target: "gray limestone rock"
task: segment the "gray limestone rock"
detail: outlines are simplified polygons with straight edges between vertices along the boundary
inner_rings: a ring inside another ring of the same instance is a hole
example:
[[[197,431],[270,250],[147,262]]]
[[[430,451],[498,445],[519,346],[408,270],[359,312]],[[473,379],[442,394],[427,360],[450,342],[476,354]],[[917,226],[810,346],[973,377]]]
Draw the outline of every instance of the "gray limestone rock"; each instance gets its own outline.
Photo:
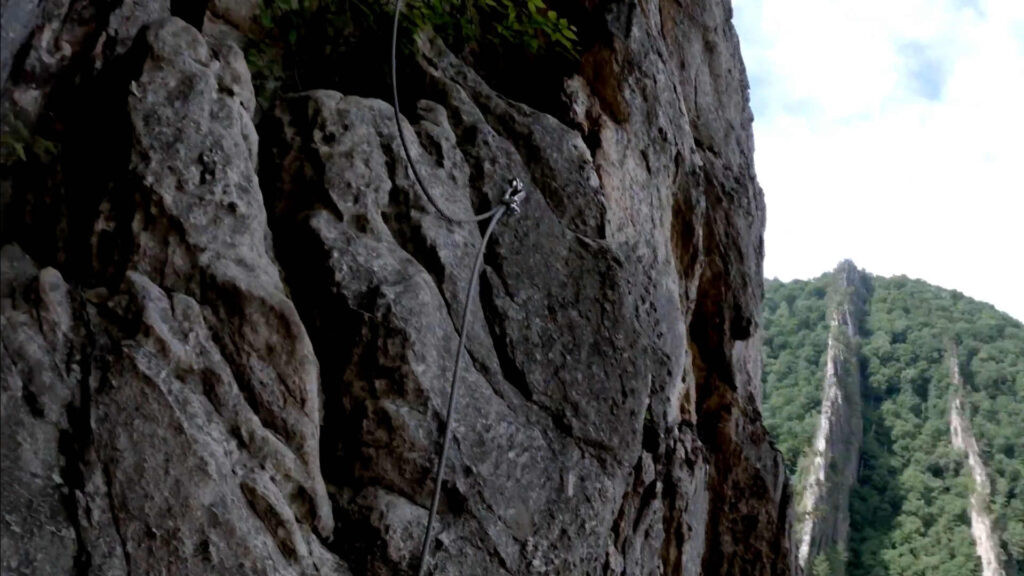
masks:
[[[817,557],[833,550],[845,553],[849,548],[850,522],[850,497],[858,480],[863,432],[861,370],[857,353],[860,338],[859,329],[865,313],[866,282],[864,274],[850,260],[842,262],[833,273],[833,280],[829,292],[828,320],[829,331],[819,417],[812,450],[801,489],[802,498],[795,504],[794,545],[795,562],[806,575],[810,573]],[[836,576],[845,576],[845,566],[838,568]]]
[[[5,246],[0,254],[3,270],[0,328],[3,332],[0,353],[0,439],[3,449],[0,455],[0,568],[3,574],[70,574],[74,568],[78,546],[73,518],[66,507],[73,504],[68,475],[73,462],[68,462],[68,412],[79,396],[79,379],[71,355],[71,306],[68,287],[58,272],[50,268],[39,271],[31,260],[16,246]]]
[[[654,36],[640,12],[608,21],[619,41],[584,56],[585,86],[589,134],[499,95],[435,40],[423,36],[420,46],[430,99],[418,103],[412,153],[429,187],[457,214],[485,211],[500,197],[509,176],[523,177],[529,192],[521,215],[500,225],[489,249],[468,345],[472,364],[465,376],[433,565],[437,573],[681,574],[786,573],[788,491],[780,458],[769,445],[758,414],[759,347],[753,342],[759,303],[761,243],[763,204],[753,175],[743,69],[719,70],[720,61],[737,55],[734,35],[689,55],[695,79],[667,70],[663,53],[689,48],[693,39]],[[352,566],[373,574],[413,567],[410,549],[397,543],[429,498],[455,344],[455,323],[480,229],[443,222],[419,194],[397,142],[390,109],[384,102],[320,91],[283,98],[265,129],[261,170],[278,255],[321,360],[327,405],[342,407],[338,423],[325,422],[325,476],[341,515],[338,526],[365,525],[365,538],[339,549]],[[736,108],[739,118],[696,115],[723,106]],[[714,72],[720,85],[733,87],[723,104],[709,78]],[[713,9],[699,17],[720,22],[728,13]]]
[[[4,495],[22,483],[38,492],[29,503],[51,506],[42,528],[35,528],[24,499],[3,504],[15,518],[4,532],[5,559],[24,557],[25,573],[69,573],[74,564],[105,574],[348,574],[346,566],[324,547],[334,522],[319,466],[319,428],[322,414],[318,362],[268,249],[269,234],[255,170],[256,136],[251,120],[252,90],[240,51],[234,46],[208,46],[198,32],[175,18],[151,25],[144,39],[149,57],[129,89],[128,110],[133,136],[126,184],[107,199],[109,213],[121,216],[97,227],[97,239],[106,234],[125,242],[105,286],[72,301],[55,270],[37,273],[13,245],[4,250],[4,270],[18,271],[4,289],[4,426],[35,416],[31,427],[4,428]],[[38,456],[31,466],[8,460],[20,454],[7,448],[20,443]],[[49,366],[71,352],[81,350],[65,375]],[[41,296],[22,305],[21,294],[38,284]],[[7,474],[40,479],[35,484]],[[26,551],[39,548],[38,559]]]
[[[241,51],[166,15],[162,4],[143,2],[102,24],[120,39],[144,23],[140,37],[96,61],[111,71],[104,90],[126,104],[110,135],[124,158],[112,160],[76,200],[89,210],[61,209],[89,237],[88,248],[61,251],[38,266],[13,243],[3,250],[3,574],[406,574],[415,569],[433,481],[462,306],[482,228],[442,220],[417,189],[398,143],[390,105],[380,100],[322,90],[283,96],[255,130],[253,86]],[[521,214],[501,222],[487,251],[479,290],[471,294],[468,350],[431,566],[434,574],[780,575],[789,573],[788,493],[781,457],[771,446],[759,416],[759,316],[764,205],[754,174],[747,87],[728,2],[612,1],[590,8],[595,43],[583,50],[577,73],[566,80],[562,118],[503,96],[433,36],[418,37],[419,99],[402,124],[425,181],[452,213],[481,212],[499,201],[511,176],[523,179],[528,191]],[[244,18],[251,5],[215,3],[219,16]]]

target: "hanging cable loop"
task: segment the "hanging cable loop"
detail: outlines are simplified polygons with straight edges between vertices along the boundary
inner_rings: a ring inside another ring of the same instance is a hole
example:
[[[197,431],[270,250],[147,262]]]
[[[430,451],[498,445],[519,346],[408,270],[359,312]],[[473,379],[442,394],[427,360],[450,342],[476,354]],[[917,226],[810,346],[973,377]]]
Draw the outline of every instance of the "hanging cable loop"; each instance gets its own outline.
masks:
[[[458,343],[450,386],[441,451],[435,473],[435,486],[423,538],[418,570],[418,576],[425,576],[431,551],[431,540],[443,483],[443,476],[453,429],[460,371],[465,349],[465,341],[468,330],[470,305],[477,287],[486,249],[493,232],[501,218],[508,213],[515,215],[519,214],[526,192],[523,182],[518,178],[512,178],[502,200],[488,211],[468,217],[454,216],[446,211],[426,186],[413,160],[408,143],[401,124],[397,79],[397,39],[402,0],[396,0],[392,40],[391,63],[394,119],[401,146],[415,182],[434,209],[446,220],[453,223],[473,223],[489,220],[476,255],[473,269],[463,303]]]
[[[487,220],[496,214],[499,207],[497,206],[483,213],[465,217],[450,214],[427,187],[418,169],[413,161],[409,145],[401,124],[401,119],[397,78],[397,43],[399,20],[403,0],[396,0],[394,21],[392,33],[391,54],[391,67],[393,106],[395,123],[402,149],[415,181],[417,185],[434,209],[446,220],[453,223],[468,223],[481,222]]]

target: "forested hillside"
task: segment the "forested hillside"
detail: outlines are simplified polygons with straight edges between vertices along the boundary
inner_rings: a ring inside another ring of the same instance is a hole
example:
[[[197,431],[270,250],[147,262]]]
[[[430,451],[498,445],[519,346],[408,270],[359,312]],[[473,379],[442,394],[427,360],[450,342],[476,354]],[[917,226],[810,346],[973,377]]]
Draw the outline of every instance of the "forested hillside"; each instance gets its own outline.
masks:
[[[963,405],[991,485],[991,494],[984,494],[1003,573],[1013,576],[1024,555],[1024,325],[991,307],[954,292],[902,277],[884,278],[866,275],[869,295],[859,328],[863,438],[858,475],[850,499],[851,532],[846,550],[836,558],[818,558],[811,573],[845,573],[853,576],[898,575],[959,576],[983,573],[968,508],[975,485],[967,466],[967,456],[951,442],[951,405],[959,390],[951,376],[951,365],[957,365],[963,380]],[[764,419],[783,454],[800,490],[800,461],[810,454],[819,415],[827,345],[830,273],[811,281],[767,282],[763,321],[765,326]]]

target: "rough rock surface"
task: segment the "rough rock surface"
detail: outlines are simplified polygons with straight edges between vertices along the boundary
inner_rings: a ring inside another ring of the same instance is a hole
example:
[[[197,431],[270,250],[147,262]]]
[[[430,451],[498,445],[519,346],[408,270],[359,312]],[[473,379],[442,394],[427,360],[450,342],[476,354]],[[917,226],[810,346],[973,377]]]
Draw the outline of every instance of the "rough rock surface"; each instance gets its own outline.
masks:
[[[320,373],[309,339],[271,258],[262,199],[255,173],[256,135],[250,118],[252,90],[241,53],[234,46],[208,47],[196,30],[174,18],[148,28],[142,40],[149,57],[126,91],[133,143],[123,186],[105,199],[95,238],[97,251],[109,257],[104,285],[74,297],[55,269],[36,271],[33,263],[12,244],[4,250],[4,495],[26,489],[25,499],[5,504],[4,570],[13,574],[68,573],[71,565],[100,574],[138,573],[341,574],[346,572],[317,536],[330,534],[334,523],[319,465]],[[21,464],[8,464],[8,448],[22,448]],[[48,522],[33,513],[33,507],[46,505]]]
[[[834,283],[830,292],[829,318],[830,328],[822,390],[822,403],[810,461],[801,489],[796,532],[796,565],[808,575],[811,571],[811,565],[819,555],[845,551],[848,547],[850,527],[849,494],[856,483],[863,435],[859,362],[856,353],[860,320],[863,310],[861,272],[849,261],[843,261],[833,273]],[[842,571],[844,566],[838,565],[832,569]]]
[[[117,38],[139,37],[96,61],[98,93],[108,97],[93,125],[108,127],[112,148],[89,177],[53,193],[13,188],[8,206],[56,209],[53,228],[5,227],[3,253],[3,574],[403,574],[415,566],[457,338],[454,324],[481,232],[476,226],[447,224],[429,209],[411,181],[387,103],[322,90],[283,97],[256,135],[252,85],[239,49],[204,37],[153,2],[115,7]],[[747,87],[728,2],[611,1],[596,9],[601,41],[585,51],[578,74],[565,82],[571,113],[560,119],[504,98],[433,38],[420,38],[424,96],[407,123],[416,163],[452,212],[487,209],[513,175],[524,179],[529,193],[520,216],[501,223],[488,250],[474,317],[432,567],[435,574],[788,574],[788,492],[783,465],[760,422],[758,329],[764,205],[754,174]]]

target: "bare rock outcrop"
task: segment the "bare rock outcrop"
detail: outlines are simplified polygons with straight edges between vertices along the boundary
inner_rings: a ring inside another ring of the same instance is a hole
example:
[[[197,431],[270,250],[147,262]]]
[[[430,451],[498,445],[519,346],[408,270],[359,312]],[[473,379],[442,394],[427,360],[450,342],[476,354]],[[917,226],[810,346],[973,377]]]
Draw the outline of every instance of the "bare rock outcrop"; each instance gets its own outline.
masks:
[[[1005,561],[1001,548],[998,534],[991,513],[991,486],[986,468],[967,416],[964,409],[964,385],[960,370],[957,346],[952,346],[948,355],[950,378],[953,385],[950,408],[950,429],[951,441],[954,448],[965,455],[972,480],[969,510],[971,521],[971,533],[974,539],[976,550],[982,566],[982,576],[1005,576],[1006,572],[1003,568]]]
[[[608,14],[613,48],[587,56],[618,73],[573,79],[585,111],[576,128],[500,96],[436,42],[424,39],[422,64],[429,88],[419,107],[414,158],[448,206],[465,214],[486,209],[512,175],[523,178],[530,193],[519,217],[498,228],[479,296],[484,315],[469,328],[473,366],[465,380],[436,561],[439,573],[785,573],[785,482],[782,467],[759,422],[756,404],[759,349],[743,346],[754,334],[759,281],[736,267],[758,267],[761,240],[736,232],[736,227],[760,228],[763,208],[750,169],[749,133],[723,116],[729,108],[746,117],[743,100],[712,105],[699,96],[715,94],[711,71],[726,43],[690,63],[694,76],[676,77],[661,54],[680,54],[692,39],[651,35],[651,29],[684,30],[686,14],[662,9]],[[476,227],[447,225],[428,209],[411,181],[386,103],[329,92],[312,92],[283,99],[268,125],[261,169],[279,256],[322,361],[327,404],[343,406],[347,419],[324,427],[339,464],[327,480],[344,515],[376,535],[344,552],[353,565],[373,574],[415,562],[415,527],[422,523],[456,338],[453,323],[480,236]]]
[[[848,548],[850,528],[850,491],[856,485],[863,431],[859,364],[857,355],[858,327],[863,309],[861,272],[849,261],[844,261],[836,268],[830,295],[829,313],[830,325],[820,414],[809,461],[802,473],[801,497],[798,504],[795,549],[798,568],[809,574],[813,562],[821,555],[842,558]],[[832,560],[831,571],[838,576],[845,572],[845,562]]]
[[[136,573],[347,574],[317,536],[330,534],[334,522],[319,467],[320,392],[318,362],[269,252],[265,213],[255,172],[256,136],[251,120],[252,90],[241,53],[234,46],[210,47],[193,28],[174,18],[149,27],[140,45],[149,56],[126,90],[132,138],[131,157],[119,187],[104,200],[94,239],[102,285],[80,293],[70,290],[52,267],[39,271],[17,247],[4,250],[4,494],[30,491],[25,500],[36,506],[46,502],[53,526],[29,532],[37,517],[29,504],[4,505],[4,574],[71,573],[64,566],[100,574]],[[22,459],[10,463],[7,452],[17,446]]]
[[[319,90],[282,97],[255,132],[253,88],[241,52],[144,2],[120,22],[140,35],[99,61],[92,124],[108,130],[109,150],[91,150],[83,140],[63,153],[104,159],[87,172],[80,161],[55,193],[13,188],[10,204],[54,226],[5,228],[3,303],[3,574],[405,574],[413,567],[426,512],[457,336],[455,324],[481,230],[443,222],[423,201],[398,150],[390,107],[383,101]],[[564,89],[570,112],[558,118],[504,97],[430,35],[419,37],[420,102],[403,126],[413,137],[413,157],[450,210],[465,213],[490,207],[513,175],[524,179],[529,193],[520,216],[501,223],[487,252],[474,321],[432,567],[435,574],[789,574],[788,497],[783,462],[760,422],[758,318],[762,288],[764,204],[754,175],[747,86],[728,2],[646,2],[608,2],[592,8],[596,39]]]

